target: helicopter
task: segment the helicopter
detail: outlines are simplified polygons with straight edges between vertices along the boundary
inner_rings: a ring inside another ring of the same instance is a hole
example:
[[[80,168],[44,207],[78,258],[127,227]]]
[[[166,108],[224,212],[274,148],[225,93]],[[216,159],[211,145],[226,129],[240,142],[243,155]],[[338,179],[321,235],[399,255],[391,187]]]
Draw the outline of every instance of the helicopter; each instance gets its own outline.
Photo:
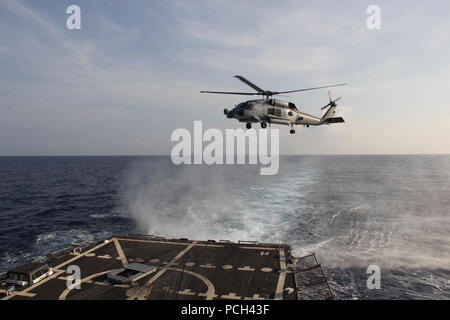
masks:
[[[231,110],[224,109],[224,115],[231,119],[236,119],[240,122],[246,122],[246,129],[252,129],[252,123],[259,123],[264,130],[270,124],[291,125],[290,133],[295,134],[294,125],[302,125],[306,127],[313,126],[328,125],[334,123],[345,123],[343,117],[335,117],[336,102],[342,98],[331,99],[331,91],[328,91],[329,103],[321,108],[321,110],[328,109],[322,117],[313,116],[299,110],[294,103],[271,98],[276,95],[334,87],[347,85],[346,83],[287,91],[274,91],[264,90],[240,75],[233,76],[246,84],[257,92],[234,92],[212,91],[200,91],[200,93],[239,95],[258,95],[263,96],[263,99],[251,100],[240,103]]]

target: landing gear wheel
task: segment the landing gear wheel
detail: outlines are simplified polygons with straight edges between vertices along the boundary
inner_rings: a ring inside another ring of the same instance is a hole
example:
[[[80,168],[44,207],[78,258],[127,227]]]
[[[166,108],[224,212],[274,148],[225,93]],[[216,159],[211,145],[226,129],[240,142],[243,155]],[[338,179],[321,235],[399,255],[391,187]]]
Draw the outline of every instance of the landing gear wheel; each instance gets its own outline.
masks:
[[[263,122],[262,121],[261,126],[263,129],[267,128],[267,123]]]
[[[252,125],[251,123],[247,123],[246,126],[247,129],[251,129]]]
[[[291,129],[290,132],[290,134],[295,134],[295,130],[293,129]]]

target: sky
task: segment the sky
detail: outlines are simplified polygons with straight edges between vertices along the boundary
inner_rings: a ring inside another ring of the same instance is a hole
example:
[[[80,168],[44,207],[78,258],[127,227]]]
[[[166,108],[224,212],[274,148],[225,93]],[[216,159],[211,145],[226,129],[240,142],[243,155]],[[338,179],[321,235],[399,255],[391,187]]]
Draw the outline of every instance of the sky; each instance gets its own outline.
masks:
[[[243,124],[225,117],[222,110],[246,100],[245,96],[204,95],[199,90],[246,91],[250,89],[232,76],[239,73],[267,90],[277,91],[347,82],[349,86],[332,88],[332,96],[343,96],[336,113],[347,121],[344,125],[298,128],[295,135],[289,135],[289,126],[279,126],[281,154],[450,154],[450,18],[450,2],[444,1],[264,1],[211,0],[207,1],[126,1],[0,0],[0,155],[147,155],[170,154],[174,143],[169,140],[174,129],[183,128],[193,131],[193,120],[203,120],[203,128],[244,128]],[[294,102],[302,111],[321,117],[320,107],[328,103],[327,89],[290,94],[282,99]],[[66,8],[74,3],[81,8],[81,30],[68,30]],[[368,5],[377,5],[381,10],[381,30],[370,30],[365,23],[370,15],[366,12]]]

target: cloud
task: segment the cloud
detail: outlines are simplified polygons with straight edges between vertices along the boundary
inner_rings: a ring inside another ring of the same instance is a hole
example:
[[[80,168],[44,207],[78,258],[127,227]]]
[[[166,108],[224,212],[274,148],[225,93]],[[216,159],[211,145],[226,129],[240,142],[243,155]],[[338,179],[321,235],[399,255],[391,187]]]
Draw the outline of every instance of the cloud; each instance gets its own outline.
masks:
[[[62,48],[63,48],[66,54],[71,54],[75,56],[80,64],[87,67],[91,66],[89,60],[89,56],[90,52],[94,51],[93,44],[92,42],[86,43],[74,43],[71,41],[67,40],[63,32],[52,23],[50,19],[45,17],[38,11],[33,9],[29,6],[23,4],[19,1],[6,0],[2,3],[9,10],[21,19],[25,21],[31,21],[37,24],[36,29],[43,29],[42,32],[46,32],[52,39],[54,43],[58,44]],[[33,42],[34,46],[38,45],[42,48],[41,43]]]
[[[0,154],[26,153],[31,144],[37,153],[111,152],[144,154],[170,152],[170,131],[179,127],[192,128],[192,120],[204,120],[205,126],[222,128],[243,126],[222,116],[222,109],[244,100],[238,96],[200,95],[199,90],[243,90],[243,84],[230,77],[235,74],[242,74],[268,90],[290,90],[310,86],[349,82],[349,86],[332,89],[333,94],[343,96],[339,110],[346,120],[345,125],[297,130],[300,135],[290,136],[287,127],[282,127],[282,153],[357,153],[450,152],[447,131],[450,112],[446,106],[449,99],[450,46],[445,40],[448,20],[442,12],[449,6],[442,2],[440,8],[406,3],[395,4],[382,1],[382,30],[374,32],[364,27],[367,16],[364,4],[338,3],[303,3],[285,0],[276,5],[268,1],[248,2],[213,1],[154,3],[115,4],[105,8],[89,2],[79,2],[82,9],[82,29],[76,32],[65,29],[65,12],[57,2],[42,9],[31,2],[4,0],[2,4],[0,47],[0,92],[3,104],[11,108],[0,108]],[[291,95],[288,99],[309,113],[319,115],[319,107],[327,102],[326,90]],[[57,135],[59,143],[46,143],[51,135]],[[152,142],[145,147],[145,137]]]

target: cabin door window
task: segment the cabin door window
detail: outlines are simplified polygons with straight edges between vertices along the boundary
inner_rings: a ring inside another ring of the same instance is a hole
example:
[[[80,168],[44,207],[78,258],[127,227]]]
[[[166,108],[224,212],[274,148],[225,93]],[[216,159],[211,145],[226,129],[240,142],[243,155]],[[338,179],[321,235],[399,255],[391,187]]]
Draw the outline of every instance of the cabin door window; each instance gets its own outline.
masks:
[[[279,117],[281,117],[281,109],[272,108],[268,108],[268,113],[269,115],[273,115]]]

